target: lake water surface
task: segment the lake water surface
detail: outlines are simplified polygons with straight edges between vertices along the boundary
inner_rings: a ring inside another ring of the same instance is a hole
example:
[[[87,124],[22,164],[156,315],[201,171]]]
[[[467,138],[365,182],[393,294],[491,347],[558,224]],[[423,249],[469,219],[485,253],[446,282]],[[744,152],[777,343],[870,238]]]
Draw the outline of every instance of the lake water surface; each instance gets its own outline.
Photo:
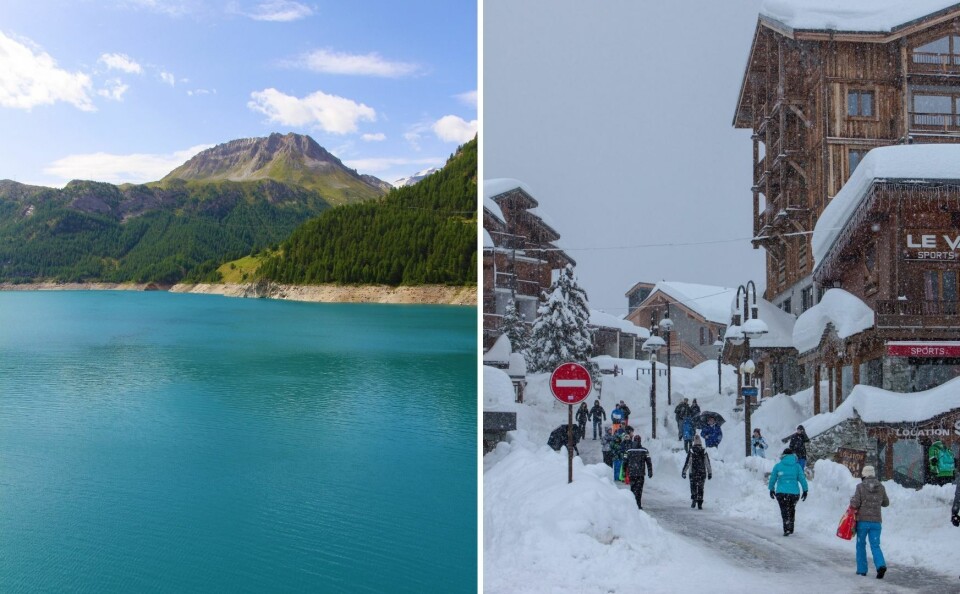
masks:
[[[476,309],[471,307],[313,304],[160,293],[114,292],[0,292],[0,592],[475,592],[477,560]]]

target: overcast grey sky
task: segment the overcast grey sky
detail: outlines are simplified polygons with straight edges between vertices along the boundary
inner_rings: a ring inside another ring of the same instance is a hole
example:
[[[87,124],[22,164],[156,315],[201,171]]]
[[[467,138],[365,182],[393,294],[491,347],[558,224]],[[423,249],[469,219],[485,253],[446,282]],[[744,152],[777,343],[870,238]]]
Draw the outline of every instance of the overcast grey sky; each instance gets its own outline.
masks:
[[[578,263],[576,273],[589,294],[591,306],[618,315],[626,313],[625,292],[636,282],[666,280],[732,286],[753,280],[760,290],[764,284],[764,250],[752,250],[751,145],[749,130],[735,130],[731,124],[761,0],[485,0],[483,12],[483,178],[516,178],[529,186],[562,237],[560,243]],[[692,246],[632,247],[653,244],[719,242]]]

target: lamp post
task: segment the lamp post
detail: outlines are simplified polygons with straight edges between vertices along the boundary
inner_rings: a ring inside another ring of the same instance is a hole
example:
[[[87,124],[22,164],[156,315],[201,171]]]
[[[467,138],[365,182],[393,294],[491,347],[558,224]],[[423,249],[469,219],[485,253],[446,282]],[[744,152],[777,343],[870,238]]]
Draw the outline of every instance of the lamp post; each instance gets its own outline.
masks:
[[[714,344],[718,350],[717,358],[718,366],[718,395],[722,393],[722,358],[723,344],[718,335],[718,337]]]
[[[747,395],[748,387],[752,393],[751,376],[755,370],[755,365],[750,358],[750,339],[760,337],[768,332],[767,324],[759,319],[756,301],[756,287],[752,280],[745,285],[740,285],[737,290],[735,302],[738,310],[734,317],[734,323],[726,330],[725,339],[734,345],[744,345],[742,363],[738,368],[740,373],[739,378],[745,378],[742,387],[738,386],[744,398],[745,424],[745,453],[748,458],[751,454],[750,440],[751,436],[751,408],[750,399],[751,395]],[[743,314],[741,319],[740,310],[741,302],[739,297],[743,292],[742,310]],[[752,304],[750,302],[750,295],[751,289],[753,297]]]
[[[643,343],[642,350],[650,354],[651,370],[651,375],[652,379],[650,395],[651,413],[652,426],[651,431],[651,438],[656,439],[656,352],[665,344],[663,339],[657,335],[657,325],[651,317],[651,336]]]
[[[671,382],[672,378],[671,359],[672,350],[671,339],[671,334],[673,330],[674,324],[670,317],[670,310],[669,303],[667,303],[665,317],[659,323],[660,331],[664,333],[667,347],[667,378],[668,388],[667,397],[668,399],[667,404],[672,405],[671,395],[672,393]]]

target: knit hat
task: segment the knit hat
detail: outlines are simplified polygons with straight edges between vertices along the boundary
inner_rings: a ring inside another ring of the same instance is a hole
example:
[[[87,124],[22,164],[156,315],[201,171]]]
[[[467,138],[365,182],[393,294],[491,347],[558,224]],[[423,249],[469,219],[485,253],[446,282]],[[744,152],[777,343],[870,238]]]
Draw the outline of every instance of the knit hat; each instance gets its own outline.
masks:
[[[863,469],[861,474],[863,478],[874,477],[876,476],[875,468],[870,465],[866,465]]]

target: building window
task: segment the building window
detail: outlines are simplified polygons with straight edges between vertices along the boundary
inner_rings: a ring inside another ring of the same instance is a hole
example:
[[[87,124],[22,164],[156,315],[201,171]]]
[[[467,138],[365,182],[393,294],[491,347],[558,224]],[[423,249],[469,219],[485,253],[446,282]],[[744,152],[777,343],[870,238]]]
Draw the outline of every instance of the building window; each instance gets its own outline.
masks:
[[[850,90],[847,95],[847,112],[848,116],[868,117],[873,117],[874,113],[874,91]]]
[[[861,161],[868,151],[863,149],[851,149],[848,151],[849,167],[849,172],[852,176],[852,174]]]
[[[801,313],[810,309],[813,305],[813,286],[805,288],[801,292]]]
[[[921,128],[931,127],[935,129],[945,128],[960,125],[958,121],[958,113],[960,113],[960,95],[940,94],[913,94],[912,99],[912,121],[914,127]]]
[[[960,64],[960,37],[956,36],[945,36],[913,49],[911,55],[913,63],[918,64],[931,64],[941,66],[955,65]]]
[[[705,344],[705,335],[706,335],[704,327],[700,327],[699,332],[700,344],[701,346]]]
[[[784,312],[788,313],[792,313],[792,308],[791,299],[787,298],[789,299],[784,300],[782,304],[782,308]]]
[[[939,302],[939,306],[930,306],[939,308],[937,313],[948,314],[957,314],[956,306],[958,294],[957,272],[953,270],[946,271],[940,270],[925,270],[923,276],[924,299],[928,302]]]

